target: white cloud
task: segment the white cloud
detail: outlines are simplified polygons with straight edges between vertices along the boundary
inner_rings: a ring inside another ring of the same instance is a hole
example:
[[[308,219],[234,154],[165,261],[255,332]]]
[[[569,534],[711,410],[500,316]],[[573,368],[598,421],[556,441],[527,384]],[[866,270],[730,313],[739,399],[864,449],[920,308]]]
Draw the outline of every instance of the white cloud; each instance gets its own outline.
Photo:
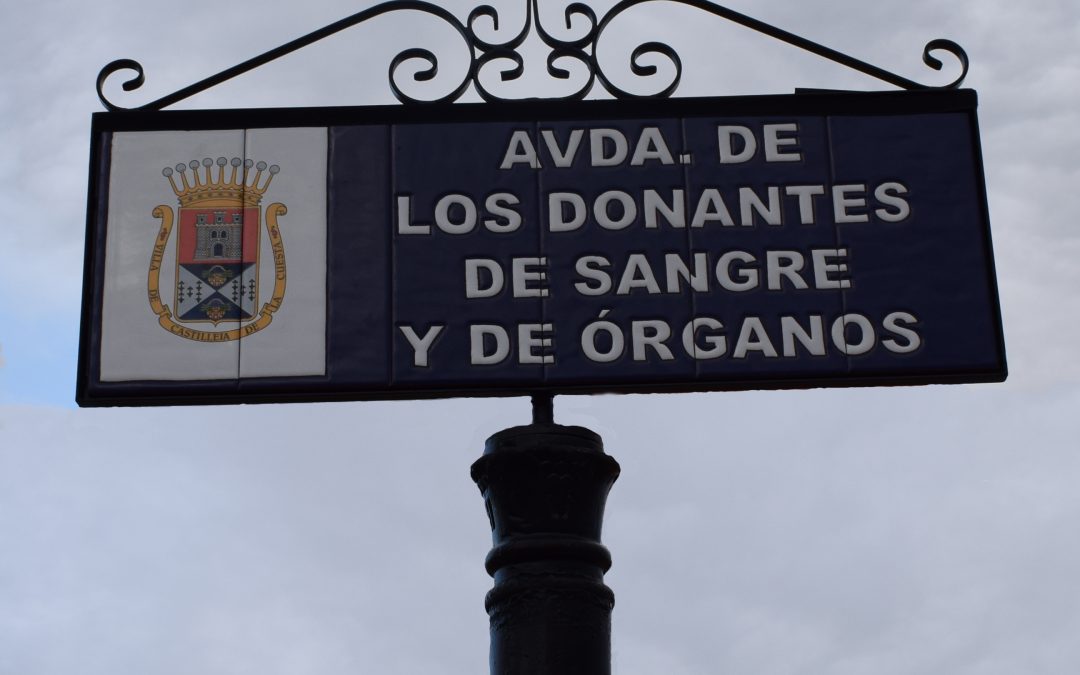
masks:
[[[486,669],[487,625],[481,601],[490,584],[481,564],[490,542],[481,500],[467,473],[487,434],[527,419],[523,400],[94,411],[16,406],[27,399],[68,402],[78,313],[90,113],[99,109],[92,85],[99,68],[113,58],[135,57],[146,65],[147,85],[127,94],[112,80],[108,94],[125,103],[150,100],[358,9],[352,2],[273,8],[251,1],[154,4],[115,1],[24,4],[0,28],[3,62],[34,64],[11,72],[0,105],[0,184],[7,219],[0,226],[0,306],[4,311],[4,404],[0,411],[0,590],[0,672],[39,675],[118,673],[477,673]],[[557,420],[594,427],[624,468],[610,498],[605,537],[616,561],[608,580],[618,596],[614,617],[615,672],[975,675],[1078,671],[1080,602],[1074,578],[1080,551],[1070,535],[1080,512],[1075,485],[1080,377],[1075,358],[1077,266],[1075,138],[1078,12],[1070,3],[836,1],[733,3],[732,7],[922,82],[948,81],[919,62],[922,46],[933,37],[954,38],[973,58],[968,84],[978,89],[991,212],[1012,377],[1003,385],[829,391],[558,399]],[[788,92],[794,87],[889,88],[883,84],[670,3],[648,3],[628,14],[612,48],[660,38],[678,45],[685,67],[680,96]],[[454,33],[420,33],[412,19],[387,17],[193,99],[180,107],[390,103],[385,72],[397,40],[447,53],[440,83],[454,80]],[[497,2],[510,32],[523,3]],[[543,53],[531,45],[529,77],[543,78]],[[462,19],[478,2],[447,3]],[[558,12],[543,10],[554,31]],[[610,69],[626,61],[614,49]]]

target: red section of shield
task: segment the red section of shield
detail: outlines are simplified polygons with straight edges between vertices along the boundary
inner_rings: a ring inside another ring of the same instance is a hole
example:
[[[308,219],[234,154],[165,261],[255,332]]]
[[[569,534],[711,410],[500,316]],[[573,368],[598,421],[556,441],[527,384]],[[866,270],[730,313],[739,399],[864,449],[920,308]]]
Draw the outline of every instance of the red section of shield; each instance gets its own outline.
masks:
[[[183,264],[224,263],[255,263],[258,256],[259,208],[249,207],[183,208],[179,208],[178,248],[178,263]]]

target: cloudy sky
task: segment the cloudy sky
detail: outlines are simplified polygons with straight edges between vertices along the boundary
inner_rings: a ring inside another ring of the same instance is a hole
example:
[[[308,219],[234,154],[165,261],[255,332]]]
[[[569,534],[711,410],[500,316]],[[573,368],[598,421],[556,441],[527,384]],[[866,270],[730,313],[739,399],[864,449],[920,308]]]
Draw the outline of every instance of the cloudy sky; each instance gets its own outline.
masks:
[[[729,6],[929,85],[951,81],[958,67],[937,74],[920,64],[923,44],[941,36],[960,42],[972,59],[966,86],[979,90],[981,128],[1010,373],[1006,384],[856,390],[558,398],[557,421],[594,428],[624,469],[610,496],[604,538],[616,561],[606,580],[616,593],[612,663],[617,674],[1003,675],[1080,673],[1080,489],[1080,359],[1076,357],[1080,322],[1079,169],[1080,8],[1070,1],[733,1]],[[486,576],[482,562],[491,542],[482,502],[467,473],[488,435],[529,416],[525,399],[232,407],[80,410],[73,405],[80,298],[90,115],[100,109],[93,86],[99,68],[115,58],[135,58],[146,66],[147,86],[129,94],[111,82],[110,97],[136,106],[357,10],[365,4],[331,0],[277,8],[252,0],[169,3],[46,1],[7,7],[0,30],[4,74],[0,98],[0,184],[6,218],[0,225],[0,675],[481,673],[487,670]],[[798,87],[874,90],[888,86],[672,2],[654,2],[628,13],[610,47],[614,73],[630,47],[650,39],[677,43],[686,70],[677,96],[784,93]],[[462,61],[453,34],[433,20],[397,15],[362,26],[177,106],[195,108],[393,103],[384,73],[397,48],[424,46],[444,51],[447,89]],[[526,45],[527,78],[504,91],[532,96],[560,92],[542,73],[544,54],[535,40]],[[521,0],[495,0],[506,26],[520,25]],[[561,3],[547,2],[543,19],[554,27]],[[462,19],[475,3],[445,2]]]

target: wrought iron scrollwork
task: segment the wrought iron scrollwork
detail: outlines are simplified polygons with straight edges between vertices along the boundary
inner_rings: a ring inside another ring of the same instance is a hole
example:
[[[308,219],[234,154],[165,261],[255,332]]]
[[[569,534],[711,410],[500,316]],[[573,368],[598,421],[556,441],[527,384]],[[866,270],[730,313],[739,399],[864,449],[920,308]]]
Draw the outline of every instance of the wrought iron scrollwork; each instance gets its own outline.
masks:
[[[399,52],[389,63],[388,80],[392,92],[402,104],[455,102],[472,86],[484,101],[505,100],[485,85],[480,75],[498,62],[510,62],[496,69],[502,82],[520,79],[526,70],[520,48],[533,29],[548,49],[547,74],[558,80],[572,79],[571,71],[559,65],[569,59],[582,65],[586,74],[585,83],[570,92],[553,98],[578,100],[590,94],[598,81],[603,90],[616,98],[668,98],[677,90],[682,74],[683,64],[676,50],[665,42],[646,41],[631,51],[629,67],[634,76],[647,79],[656,76],[659,69],[642,57],[663,57],[674,67],[671,80],[650,94],[634,94],[615,85],[600,62],[598,52],[602,38],[615,19],[632,8],[647,3],[671,3],[690,6],[771,37],[903,89],[948,89],[958,87],[967,75],[969,64],[967,54],[955,41],[934,39],[924,46],[922,60],[928,67],[941,71],[944,63],[934,54],[944,52],[955,58],[961,66],[960,75],[946,85],[924,85],[707,0],[622,0],[598,18],[591,6],[574,1],[562,10],[567,35],[561,38],[545,28],[540,19],[538,0],[525,0],[525,18],[521,29],[504,41],[484,39],[477,27],[490,21],[492,33],[501,32],[499,11],[487,3],[473,9],[464,23],[443,7],[421,0],[389,0],[354,14],[135,109],[160,110],[320,40],[384,14],[401,11],[421,12],[441,20],[455,30],[467,51],[469,63],[465,76],[446,95],[423,99],[412,96],[399,86],[399,69],[408,62],[425,64],[411,74],[414,83],[434,81],[439,69],[439,57],[430,50],[415,46]],[[104,94],[104,85],[111,76],[122,71],[133,71],[135,75],[121,84],[124,91],[134,91],[145,84],[144,66],[132,59],[120,59],[107,64],[97,76],[97,94],[109,111],[132,109],[113,104]]]

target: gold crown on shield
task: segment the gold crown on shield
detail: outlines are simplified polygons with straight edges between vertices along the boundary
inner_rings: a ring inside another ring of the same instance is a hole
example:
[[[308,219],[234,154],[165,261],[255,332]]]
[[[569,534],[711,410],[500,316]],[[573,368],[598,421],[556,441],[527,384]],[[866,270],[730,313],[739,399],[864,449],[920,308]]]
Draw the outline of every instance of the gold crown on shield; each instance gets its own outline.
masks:
[[[220,206],[257,206],[274,177],[280,170],[278,165],[268,165],[263,161],[256,163],[249,159],[232,158],[218,157],[216,161],[206,158],[201,161],[193,160],[187,164],[179,163],[173,168],[166,167],[162,171],[178,198],[181,206],[215,207]],[[174,177],[179,174],[179,185]],[[268,174],[263,183],[264,172]]]

